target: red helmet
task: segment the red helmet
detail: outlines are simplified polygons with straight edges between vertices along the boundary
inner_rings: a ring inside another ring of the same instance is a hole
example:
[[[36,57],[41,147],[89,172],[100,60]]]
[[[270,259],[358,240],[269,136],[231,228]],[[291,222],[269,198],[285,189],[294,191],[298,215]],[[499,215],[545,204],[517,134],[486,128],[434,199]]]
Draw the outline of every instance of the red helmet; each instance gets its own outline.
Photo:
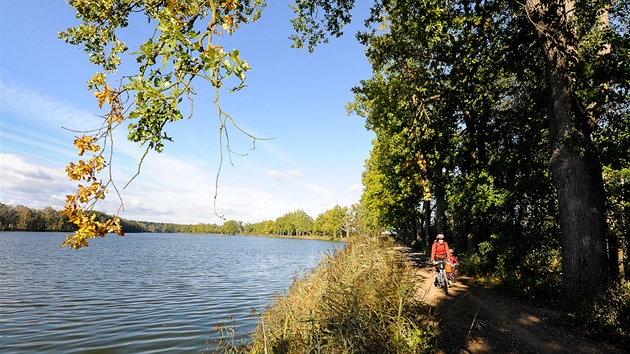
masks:
[[[436,238],[439,239],[443,239],[446,237],[442,234],[438,234]]]

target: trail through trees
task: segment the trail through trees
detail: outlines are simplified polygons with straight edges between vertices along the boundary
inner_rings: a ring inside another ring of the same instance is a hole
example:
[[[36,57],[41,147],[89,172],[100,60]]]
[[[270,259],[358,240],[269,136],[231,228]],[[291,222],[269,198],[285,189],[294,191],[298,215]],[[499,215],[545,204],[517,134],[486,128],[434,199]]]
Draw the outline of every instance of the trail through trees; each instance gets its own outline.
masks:
[[[452,286],[447,296],[438,288],[434,286],[431,266],[426,255],[407,250],[407,255],[417,267],[416,278],[418,285],[418,296],[430,305],[439,323],[439,353],[589,353],[624,353],[625,351],[608,343],[596,342],[579,335],[576,331],[569,315],[555,310],[530,306],[516,300],[505,297],[486,287],[472,278],[460,276]]]

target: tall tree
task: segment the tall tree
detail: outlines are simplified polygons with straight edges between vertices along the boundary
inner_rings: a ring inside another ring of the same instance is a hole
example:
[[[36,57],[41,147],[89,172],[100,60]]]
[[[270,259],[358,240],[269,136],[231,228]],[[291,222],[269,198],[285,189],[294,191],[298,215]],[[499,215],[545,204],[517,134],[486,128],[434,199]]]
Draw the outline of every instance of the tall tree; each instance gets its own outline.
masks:
[[[389,26],[394,18],[410,28],[408,38],[390,42],[389,51],[398,55],[398,60],[385,59],[389,65],[403,67],[409,57],[396,43],[404,43],[404,39],[423,41],[424,47],[410,46],[410,51],[417,51],[416,57],[428,59],[418,61],[427,67],[426,72],[436,72],[436,76],[414,77],[422,88],[435,88],[437,84],[425,84],[423,78],[449,84],[438,91],[439,96],[430,96],[431,89],[423,91],[423,101],[438,117],[453,118],[461,117],[466,131],[460,151],[469,153],[460,157],[467,159],[471,168],[488,161],[488,121],[495,100],[487,100],[486,89],[493,86],[494,75],[479,76],[490,60],[498,60],[515,53],[512,59],[522,62],[518,55],[534,46],[544,59],[548,105],[547,114],[551,152],[551,168],[558,201],[563,253],[563,282],[567,294],[573,300],[594,295],[608,277],[606,246],[605,200],[600,153],[593,141],[599,119],[612,108],[607,102],[620,91],[625,98],[629,84],[627,64],[629,47],[627,24],[628,1],[545,1],[529,0],[524,3],[486,0],[426,1],[403,1],[377,1],[371,11],[371,21],[380,23],[394,36],[394,28]],[[298,0],[296,28],[300,44],[317,45],[327,33],[339,35],[342,28],[332,23],[344,24],[350,20],[349,11],[355,1]],[[437,101],[430,98],[444,99],[450,96],[451,102]],[[611,8],[617,16],[609,22]],[[369,33],[370,45],[377,43]],[[531,82],[532,86],[540,86],[540,82]],[[445,51],[440,50],[439,44],[444,44]],[[435,161],[445,160],[443,155]],[[323,11],[327,16],[318,16]]]
[[[539,44],[545,57],[549,97],[548,113],[552,154],[551,165],[558,196],[563,252],[563,281],[570,297],[576,299],[585,294],[591,294],[602,286],[609,274],[607,257],[605,196],[602,175],[602,168],[598,152],[592,138],[603,110],[601,99],[594,99],[593,92],[603,98],[607,97],[615,79],[610,75],[619,72],[619,58],[613,53],[619,50],[628,52],[628,43],[612,51],[609,13],[610,1],[584,1],[560,0],[551,1],[527,0],[525,4],[525,13],[534,25]],[[605,63],[595,72],[588,72],[597,61]],[[585,87],[591,92],[584,94]]]
[[[290,233],[293,235],[300,236],[308,234],[312,231],[314,221],[312,217],[307,214],[304,210],[299,209],[286,215],[287,219],[290,225]]]
[[[233,220],[228,220],[222,225],[221,229],[221,233],[227,235],[239,235],[243,229],[242,222]]]
[[[348,208],[337,205],[332,209],[330,209],[321,214],[319,214],[314,223],[314,231],[322,234],[320,235],[328,236],[332,238],[337,237],[343,237],[343,230],[345,222],[345,218]]]

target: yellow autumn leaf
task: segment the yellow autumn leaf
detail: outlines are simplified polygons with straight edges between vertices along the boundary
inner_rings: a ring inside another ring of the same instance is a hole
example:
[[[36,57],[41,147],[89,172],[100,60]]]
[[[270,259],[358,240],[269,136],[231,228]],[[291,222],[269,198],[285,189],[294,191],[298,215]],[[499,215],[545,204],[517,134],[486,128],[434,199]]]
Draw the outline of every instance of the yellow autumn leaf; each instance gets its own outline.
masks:
[[[108,97],[110,93],[110,90],[108,86],[105,86],[103,91],[95,92],[94,91],[94,96],[98,99],[99,103],[99,108],[103,109],[102,108],[102,107],[105,101],[108,100]]]
[[[227,0],[222,3],[221,6],[222,7],[229,11],[232,11],[236,9],[237,5],[237,1],[233,0]]]

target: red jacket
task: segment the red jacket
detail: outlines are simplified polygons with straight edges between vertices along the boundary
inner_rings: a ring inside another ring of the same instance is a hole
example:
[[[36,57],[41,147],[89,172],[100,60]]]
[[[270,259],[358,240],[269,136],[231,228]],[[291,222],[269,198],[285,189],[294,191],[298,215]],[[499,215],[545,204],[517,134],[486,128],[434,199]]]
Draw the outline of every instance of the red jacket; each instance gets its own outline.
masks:
[[[447,242],[445,241],[440,245],[439,241],[437,241],[433,243],[431,253],[431,262],[435,261],[436,258],[441,259],[445,258],[449,260],[451,256],[449,247]]]

